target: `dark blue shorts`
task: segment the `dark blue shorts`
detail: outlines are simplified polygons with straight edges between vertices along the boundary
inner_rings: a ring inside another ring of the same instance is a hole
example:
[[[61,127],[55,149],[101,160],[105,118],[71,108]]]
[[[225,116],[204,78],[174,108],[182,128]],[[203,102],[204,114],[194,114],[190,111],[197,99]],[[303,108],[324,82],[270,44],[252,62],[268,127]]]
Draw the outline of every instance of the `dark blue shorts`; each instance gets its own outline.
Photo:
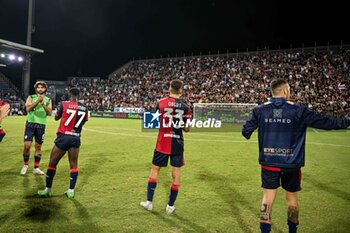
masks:
[[[281,169],[281,171],[273,171],[262,168],[261,176],[262,178],[262,187],[268,189],[277,189],[282,183],[282,188],[290,192],[296,192],[301,190],[301,170],[300,168],[294,169],[289,169],[287,170]]]
[[[81,143],[80,138],[81,137],[70,135],[62,134],[58,134],[56,139],[55,142],[55,146],[64,151],[68,151],[71,148],[79,148]]]
[[[33,123],[26,122],[25,132],[24,137],[24,141],[33,141],[33,137],[35,137],[35,142],[39,144],[42,144],[44,140],[45,130],[45,125],[41,124]]]
[[[184,162],[184,158],[183,154],[179,155],[169,155],[161,153],[155,150],[154,153],[152,164],[153,164],[160,167],[166,167],[168,164],[169,158],[170,156],[170,162],[171,166],[177,167],[181,167],[186,164]]]

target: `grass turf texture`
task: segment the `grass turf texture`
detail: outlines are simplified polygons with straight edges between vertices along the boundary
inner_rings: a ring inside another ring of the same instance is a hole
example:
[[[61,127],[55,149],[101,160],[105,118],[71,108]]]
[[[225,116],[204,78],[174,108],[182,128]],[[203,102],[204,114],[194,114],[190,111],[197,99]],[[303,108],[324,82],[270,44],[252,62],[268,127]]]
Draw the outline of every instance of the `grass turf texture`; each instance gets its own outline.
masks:
[[[259,232],[259,211],[262,194],[260,176],[260,168],[257,161],[257,134],[253,135],[251,141],[245,141],[239,132],[195,133],[185,134],[185,155],[186,165],[182,170],[181,186],[174,215],[170,216],[165,214],[171,182],[171,168],[162,168],[154,198],[154,212],[147,212],[139,207],[139,202],[146,200],[146,187],[157,133],[141,133],[141,122],[137,120],[91,118],[83,130],[82,143],[79,159],[79,175],[74,199],[68,199],[63,195],[69,185],[69,168],[67,154],[63,157],[57,168],[52,190],[53,197],[41,199],[36,196],[36,190],[45,188],[45,176],[35,176],[31,173],[33,168],[33,147],[31,152],[30,167],[27,175],[23,177],[19,175],[22,164],[23,137],[25,117],[8,117],[2,122],[7,134],[0,146],[0,232]],[[350,131],[317,131],[310,129],[307,136],[306,157],[306,166],[303,170],[303,190],[300,194],[300,232],[347,232],[350,228]],[[287,232],[286,207],[283,190],[279,189],[273,211],[273,232]],[[49,117],[43,146],[41,168],[46,171],[58,123]]]

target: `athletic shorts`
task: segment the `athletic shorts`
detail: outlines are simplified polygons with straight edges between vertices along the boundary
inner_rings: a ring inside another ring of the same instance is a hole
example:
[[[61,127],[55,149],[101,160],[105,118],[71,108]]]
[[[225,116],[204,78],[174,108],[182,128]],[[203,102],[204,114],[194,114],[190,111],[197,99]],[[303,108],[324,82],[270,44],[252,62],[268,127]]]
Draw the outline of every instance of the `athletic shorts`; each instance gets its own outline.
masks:
[[[35,142],[39,144],[42,144],[44,140],[45,130],[45,125],[41,124],[33,123],[26,122],[25,130],[24,141],[33,141],[33,137],[35,137]]]
[[[54,141],[56,147],[64,151],[68,151],[71,148],[79,148],[81,143],[80,138],[81,137],[70,135],[62,134],[58,134],[56,139],[55,142]]]
[[[168,164],[169,158],[170,156],[170,162],[171,166],[177,167],[181,167],[186,164],[184,162],[184,158],[183,154],[179,155],[170,155],[161,153],[155,150],[154,153],[152,164],[153,164],[160,167],[166,167]]]
[[[281,171],[273,171],[262,168],[261,176],[262,178],[262,187],[268,189],[276,189],[282,185],[282,188],[290,192],[296,192],[301,190],[301,170],[300,168],[292,169],[283,169],[282,167]]]

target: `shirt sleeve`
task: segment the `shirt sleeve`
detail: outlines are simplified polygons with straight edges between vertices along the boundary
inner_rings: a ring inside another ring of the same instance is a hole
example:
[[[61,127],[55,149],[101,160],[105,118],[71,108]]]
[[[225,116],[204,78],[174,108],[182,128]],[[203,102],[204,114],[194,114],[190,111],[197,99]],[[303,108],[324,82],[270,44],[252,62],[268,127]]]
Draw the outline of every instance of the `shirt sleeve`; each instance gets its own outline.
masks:
[[[317,112],[305,106],[302,106],[301,109],[302,118],[304,122],[307,126],[319,129],[331,130],[334,129],[344,129],[350,126],[350,122],[349,118],[343,117],[338,117],[336,118],[327,116],[323,114]]]
[[[187,108],[187,111],[185,113],[185,122],[191,121],[192,117],[192,111],[189,105]]]
[[[57,110],[55,116],[55,118],[61,118],[63,113],[63,105],[61,101],[58,105]]]
[[[257,107],[255,108],[254,108],[250,115],[249,119],[247,120],[242,129],[242,134],[246,139],[250,139],[250,138],[252,134],[258,126],[258,107]]]
[[[83,120],[88,121],[88,116],[89,112],[87,108],[86,110],[85,119]]]

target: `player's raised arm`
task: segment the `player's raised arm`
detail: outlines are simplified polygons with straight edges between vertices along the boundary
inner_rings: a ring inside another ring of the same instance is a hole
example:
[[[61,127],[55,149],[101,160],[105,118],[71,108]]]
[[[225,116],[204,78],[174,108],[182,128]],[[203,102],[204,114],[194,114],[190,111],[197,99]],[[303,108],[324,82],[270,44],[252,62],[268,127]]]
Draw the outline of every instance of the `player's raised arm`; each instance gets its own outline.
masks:
[[[1,123],[3,118],[4,118],[9,114],[10,110],[10,105],[8,104],[6,104],[0,107],[0,125]]]
[[[52,104],[50,99],[49,101],[46,105],[44,101],[41,102],[41,104],[43,107],[47,115],[50,116],[52,115]]]
[[[30,96],[29,95],[26,101],[25,108],[26,106],[26,111],[29,112],[33,111],[36,106],[43,100],[43,96],[39,96],[36,102],[34,103],[32,103],[32,97]]]
[[[187,132],[191,131],[189,130],[191,129],[189,123],[188,125],[189,120],[190,122],[192,118],[191,112],[192,113],[191,109],[189,106],[185,116],[185,125],[183,129],[183,131],[187,133]]]
[[[10,110],[10,105],[6,103],[5,105],[1,105],[2,104],[0,100],[0,143],[2,141],[6,134],[4,130],[1,128],[1,124],[4,117],[5,118],[7,116]]]
[[[189,125],[188,127],[185,127],[184,126],[183,131],[187,133],[188,132],[189,132],[191,128],[190,127]]]
[[[63,111],[63,105],[61,101],[58,105],[57,110],[55,116],[55,120],[57,121],[61,119]]]
[[[304,122],[307,126],[315,128],[329,130],[344,129],[350,126],[350,122],[349,118],[344,117],[340,117],[336,118],[327,116],[317,112],[305,106],[303,106],[301,110],[302,112],[302,119],[304,119]]]
[[[258,128],[258,122],[256,110],[257,112],[258,110],[257,106],[256,108],[254,108],[251,114],[249,119],[247,120],[242,129],[242,134],[246,139],[250,139],[251,136],[255,129]]]

